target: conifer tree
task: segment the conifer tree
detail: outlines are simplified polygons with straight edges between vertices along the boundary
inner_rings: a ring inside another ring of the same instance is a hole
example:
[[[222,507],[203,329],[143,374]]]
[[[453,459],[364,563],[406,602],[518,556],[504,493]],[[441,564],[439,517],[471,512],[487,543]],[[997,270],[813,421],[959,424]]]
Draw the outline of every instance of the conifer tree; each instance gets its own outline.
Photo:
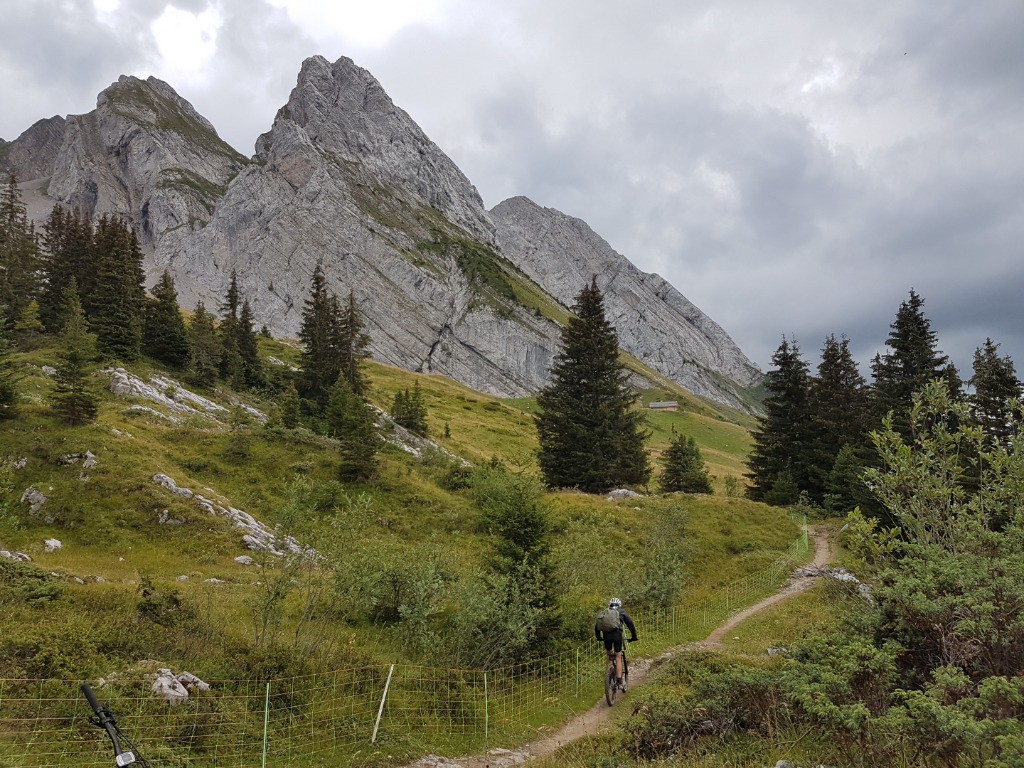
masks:
[[[347,379],[340,375],[330,392],[325,418],[328,434],[338,440],[341,459],[339,475],[342,479],[352,481],[364,481],[372,479],[376,473],[376,457],[379,441],[371,412],[362,399],[353,393]]]
[[[293,381],[289,380],[281,397],[281,422],[284,427],[288,429],[293,429],[298,426],[300,418],[300,398],[296,387]]]
[[[0,303],[5,309],[4,319],[13,323],[21,314],[27,305],[37,297],[41,288],[41,259],[38,239],[33,226],[29,219],[13,174],[0,197]]]
[[[182,369],[188,364],[190,354],[188,332],[177,302],[177,294],[174,282],[169,272],[165,270],[152,291],[153,298],[146,302],[143,342],[146,353],[157,360],[175,368]]]
[[[135,234],[123,221],[103,216],[97,226],[95,234],[95,257],[94,284],[91,293],[82,297],[82,303],[89,321],[89,327],[96,334],[100,351],[118,360],[131,361],[138,359],[142,351],[143,317],[145,293],[143,285],[142,254]]]
[[[634,407],[636,396],[628,382],[628,373],[619,360],[618,336],[605,316],[603,298],[595,279],[578,294],[571,317],[562,332],[560,347],[553,364],[550,383],[538,394],[539,412],[535,418],[540,444],[538,460],[548,487],[577,487],[588,492],[602,492],[618,486],[646,484],[650,476],[650,467],[644,448],[643,414]]]
[[[870,410],[869,391],[849,349],[849,340],[845,336],[838,340],[831,334],[825,341],[821,354],[817,377],[811,380],[809,394],[809,450],[807,456],[807,486],[803,488],[815,502],[823,503],[828,477],[833,471],[838,454],[843,447],[848,445],[864,453],[869,451]]]
[[[251,388],[257,388],[265,385],[265,377],[262,362],[259,356],[258,338],[254,326],[253,316],[249,300],[245,299],[238,317],[237,330],[237,346],[241,363],[241,374],[246,387]]]
[[[772,501],[782,504],[796,502],[801,487],[807,487],[807,462],[810,440],[810,417],[808,406],[810,391],[810,380],[807,363],[802,359],[798,345],[784,338],[771,359],[775,369],[766,373],[765,388],[769,392],[763,404],[765,414],[759,418],[754,434],[754,446],[747,462],[751,484],[746,493],[753,500]]]
[[[894,427],[905,437],[909,437],[911,408],[913,395],[934,379],[951,380],[947,357],[937,350],[937,336],[923,312],[924,299],[911,289],[908,300],[902,302],[885,343],[889,350],[883,355],[876,355],[872,363],[874,383],[875,416],[879,419],[890,411],[894,413]]]
[[[96,348],[96,336],[88,331],[85,316],[77,292],[77,283],[73,278],[65,290],[65,307],[61,314],[68,319],[61,334],[61,350],[55,376],[55,389],[51,399],[55,414],[68,425],[83,425],[95,419],[98,408],[98,398],[89,388],[88,379]]]
[[[412,392],[407,388],[403,391],[396,393],[391,411],[391,415],[396,424],[416,434],[425,437],[428,433],[427,420],[427,411],[422,390],[418,381],[416,381]]]
[[[237,390],[244,387],[243,363],[239,346],[239,315],[242,304],[241,293],[238,285],[237,271],[233,270],[224,301],[220,307],[221,316],[218,332],[220,350],[219,369],[220,376],[231,383]]]
[[[701,453],[694,438],[678,435],[672,441],[662,457],[663,470],[660,479],[661,490],[666,493],[675,492],[710,494],[714,491]]]
[[[79,296],[90,293],[94,280],[94,234],[91,220],[78,211],[71,211],[60,205],[55,205],[43,227],[43,262],[44,286],[40,299],[40,317],[47,331],[58,334],[67,320],[62,314],[64,306],[64,292],[71,280],[75,280]]]
[[[220,342],[215,324],[213,315],[206,310],[201,300],[197,305],[188,327],[190,356],[189,357],[189,371],[194,381],[203,386],[211,387],[216,383],[219,363],[221,356]]]
[[[983,430],[989,447],[998,445],[1009,448],[1021,430],[1010,401],[1021,399],[1022,385],[1016,374],[1013,360],[1008,356],[1000,356],[998,352],[999,344],[994,343],[991,338],[986,338],[984,345],[975,350],[973,364],[973,375],[969,381],[975,392],[969,397],[971,420]]]
[[[328,289],[321,265],[317,263],[311,280],[310,296],[305,300],[299,338],[303,345],[300,366],[300,394],[321,409],[325,406],[331,389],[341,372],[341,362],[338,347],[338,318],[333,294]]]
[[[345,307],[336,311],[338,318],[338,341],[340,369],[355,393],[360,396],[366,396],[366,385],[361,366],[362,361],[369,357],[370,338],[364,331],[365,325],[353,292],[350,291]]]
[[[45,330],[41,320],[39,303],[34,298],[24,308],[15,322],[14,331],[19,344],[23,348],[32,348],[36,340]]]
[[[0,304],[0,420],[10,419],[17,415],[17,404],[18,398],[15,369],[11,359],[12,346],[6,316],[5,307]]]

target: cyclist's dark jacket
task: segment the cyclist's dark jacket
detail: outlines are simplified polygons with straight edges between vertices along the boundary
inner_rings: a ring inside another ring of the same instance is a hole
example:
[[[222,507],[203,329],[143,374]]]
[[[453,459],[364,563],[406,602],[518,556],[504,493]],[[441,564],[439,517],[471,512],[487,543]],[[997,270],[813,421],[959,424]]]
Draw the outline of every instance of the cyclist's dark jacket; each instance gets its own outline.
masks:
[[[635,626],[633,621],[629,615],[622,607],[617,609],[623,624],[629,629],[631,637],[631,641],[635,641],[637,637]],[[598,627],[597,623],[595,623],[595,631],[596,639],[600,641],[605,641],[607,646],[607,640],[619,639],[621,645],[622,629],[614,630],[607,633],[608,637],[606,638],[604,633]]]

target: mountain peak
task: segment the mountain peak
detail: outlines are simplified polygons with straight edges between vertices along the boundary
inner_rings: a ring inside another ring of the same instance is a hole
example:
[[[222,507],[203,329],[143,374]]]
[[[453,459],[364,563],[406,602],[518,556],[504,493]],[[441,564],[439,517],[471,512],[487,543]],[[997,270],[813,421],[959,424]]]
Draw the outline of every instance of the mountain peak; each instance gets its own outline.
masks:
[[[477,190],[448,156],[429,139],[411,117],[394,103],[374,76],[347,57],[341,57],[332,64],[320,55],[304,60],[287,104],[278,111],[272,130],[258,138],[255,157],[262,162],[281,165],[298,155],[306,155],[311,148],[330,164],[343,167],[354,183],[379,187],[396,196],[404,198],[412,191],[414,197],[402,201],[411,208],[433,208],[467,233],[488,243],[494,243],[494,229]]]

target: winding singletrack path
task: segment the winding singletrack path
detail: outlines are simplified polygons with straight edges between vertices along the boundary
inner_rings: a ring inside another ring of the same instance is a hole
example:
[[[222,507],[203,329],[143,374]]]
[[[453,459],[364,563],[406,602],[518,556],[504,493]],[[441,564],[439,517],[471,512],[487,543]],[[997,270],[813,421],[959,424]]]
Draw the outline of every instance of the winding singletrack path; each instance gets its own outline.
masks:
[[[607,706],[602,698],[590,709],[567,722],[556,732],[513,750],[496,749],[484,755],[450,759],[430,756],[411,764],[408,768],[501,768],[522,764],[530,760],[551,755],[562,746],[598,732],[601,726],[607,721],[613,710]],[[813,583],[814,578],[792,578],[776,593],[737,613],[716,628],[703,640],[674,647],[660,655],[658,659],[665,659],[680,652],[699,649],[722,649],[722,641],[733,628],[748,618],[805,590]],[[826,527],[816,527],[809,530],[814,546],[813,566],[823,569],[833,561],[834,552]],[[650,659],[637,659],[631,663],[630,689],[634,690],[645,682],[651,663]]]

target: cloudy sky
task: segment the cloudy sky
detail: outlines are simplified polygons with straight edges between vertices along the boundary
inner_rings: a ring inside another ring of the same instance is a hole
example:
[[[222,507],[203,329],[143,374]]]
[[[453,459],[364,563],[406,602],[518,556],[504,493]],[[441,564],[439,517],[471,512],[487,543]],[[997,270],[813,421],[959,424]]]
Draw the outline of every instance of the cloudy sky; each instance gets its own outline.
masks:
[[[477,186],[488,208],[517,193],[583,219],[640,268],[661,274],[725,328],[752,359],[765,369],[783,334],[795,336],[813,364],[825,335],[846,333],[863,363],[881,348],[896,310],[911,287],[921,294],[942,348],[968,376],[973,351],[989,335],[1024,369],[1024,4],[1019,0],[768,1],[416,0],[0,0],[0,136],[11,140],[38,118],[91,110],[97,93],[121,74],[154,75],[170,82],[239,150],[248,154],[288,96],[303,58],[348,56],[370,71]]]

